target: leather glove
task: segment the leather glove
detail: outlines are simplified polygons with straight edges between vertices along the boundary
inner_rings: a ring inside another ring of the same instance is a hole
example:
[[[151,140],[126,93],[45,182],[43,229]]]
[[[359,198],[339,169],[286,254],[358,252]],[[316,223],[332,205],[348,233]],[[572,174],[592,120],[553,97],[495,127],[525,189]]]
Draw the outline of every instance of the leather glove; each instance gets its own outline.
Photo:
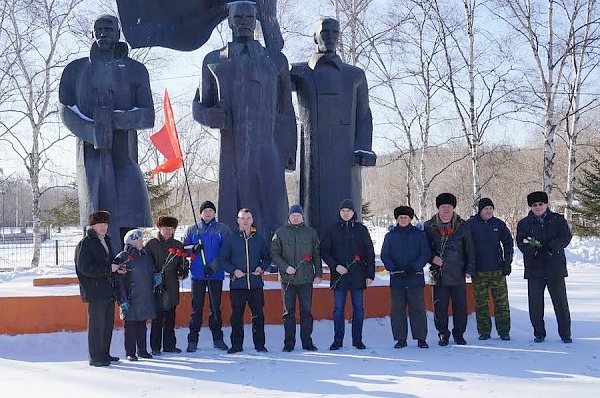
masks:
[[[204,267],[204,277],[206,278],[210,278],[214,274],[214,270],[209,266],[208,265]]]
[[[509,263],[505,263],[502,270],[502,275],[504,276],[508,276],[511,274],[512,270],[511,264]]]
[[[162,282],[163,280],[161,275],[159,274],[155,274],[153,278],[153,281],[154,285],[153,285],[155,288],[162,284]]]

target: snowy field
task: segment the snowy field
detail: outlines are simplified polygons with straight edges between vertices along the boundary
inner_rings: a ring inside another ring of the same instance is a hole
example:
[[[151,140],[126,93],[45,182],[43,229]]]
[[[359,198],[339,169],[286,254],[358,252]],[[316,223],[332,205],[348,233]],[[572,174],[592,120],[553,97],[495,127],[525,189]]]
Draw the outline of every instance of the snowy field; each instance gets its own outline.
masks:
[[[320,351],[283,353],[283,326],[266,326],[268,354],[259,354],[253,350],[250,327],[246,327],[245,352],[229,356],[213,348],[209,330],[202,328],[198,352],[191,354],[168,354],[134,363],[122,361],[107,368],[91,368],[86,361],[86,333],[59,333],[36,335],[0,336],[0,397],[17,394],[23,397],[42,396],[49,397],[219,397],[240,396],[295,397],[340,396],[363,397],[566,397],[600,397],[600,240],[575,238],[568,250],[569,272],[567,286],[572,318],[573,344],[563,345],[558,336],[550,299],[546,300],[547,341],[540,344],[533,343],[532,329],[528,319],[526,285],[523,279],[522,259],[517,256],[509,282],[512,322],[511,341],[503,342],[493,332],[493,339],[483,342],[478,342],[474,314],[469,317],[466,346],[451,345],[444,348],[438,346],[432,313],[428,313],[430,350],[418,349],[412,340],[405,349],[394,349],[389,318],[366,320],[364,330],[365,351],[355,350],[350,343],[350,325],[347,325],[345,348],[331,353],[328,348],[332,341],[333,326],[330,321],[315,322],[313,338]],[[20,275],[5,276],[0,284],[0,295],[14,283],[29,276],[27,270]],[[123,330],[115,330],[111,354],[123,356]],[[186,329],[177,329],[178,346],[185,349]],[[226,341],[231,330],[225,328]]]

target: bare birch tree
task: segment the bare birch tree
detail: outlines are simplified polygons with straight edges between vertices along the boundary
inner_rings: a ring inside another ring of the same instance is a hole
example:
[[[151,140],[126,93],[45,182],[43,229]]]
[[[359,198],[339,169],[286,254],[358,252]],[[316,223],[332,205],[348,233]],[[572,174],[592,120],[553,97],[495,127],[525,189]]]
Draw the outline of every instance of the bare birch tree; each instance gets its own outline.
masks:
[[[506,53],[507,49],[501,45],[500,38],[482,27],[490,21],[483,17],[485,0],[462,0],[463,16],[462,21],[455,18],[458,13],[456,9],[445,2],[433,0],[433,6],[438,24],[439,34],[447,69],[447,78],[444,85],[451,97],[462,134],[465,138],[470,155],[472,186],[472,206],[476,209],[483,185],[480,174],[480,162],[483,155],[481,148],[484,143],[484,136],[501,118],[516,110],[511,100],[512,88],[509,88],[512,68]]]
[[[597,77],[593,73],[597,70],[599,55],[595,45],[599,38],[599,28],[597,4],[596,0],[588,1],[574,1],[573,6],[581,9],[571,13],[565,10],[567,18],[580,16],[579,21],[572,21],[570,25],[571,31],[569,35],[570,41],[568,45],[570,52],[568,57],[569,63],[563,74],[563,87],[566,87],[566,109],[564,113],[564,136],[562,136],[567,148],[567,175],[565,193],[566,206],[564,215],[570,227],[572,223],[572,213],[576,175],[579,165],[577,156],[579,144],[578,140],[581,133],[585,128],[581,122],[583,114],[599,106],[596,96],[586,96],[581,90]],[[568,5],[563,1],[560,6],[564,8]]]
[[[524,76],[538,101],[543,112],[543,124],[544,146],[542,186],[544,191],[551,195],[554,184],[555,138],[556,131],[560,121],[560,117],[556,111],[557,98],[561,95],[558,82],[568,62],[568,58],[572,51],[571,45],[573,41],[572,37],[580,28],[576,26],[580,13],[586,10],[580,6],[586,1],[582,0],[497,0],[503,11],[497,14],[505,21],[512,30],[525,40],[531,51],[532,59],[537,75],[537,82],[532,80],[526,73]],[[563,5],[555,15],[556,4]]]
[[[67,49],[69,36],[71,30],[70,19],[81,0],[6,0],[6,18],[3,29],[3,39],[8,43],[13,57],[14,67],[9,76],[9,84],[15,89],[15,95],[8,107],[2,107],[1,112],[0,125],[4,131],[2,139],[20,160],[27,171],[33,199],[32,211],[34,244],[34,249],[31,266],[36,267],[39,263],[41,233],[40,226],[40,198],[45,191],[41,186],[40,175],[53,164],[47,153],[67,136],[58,128],[50,129],[51,124],[56,126],[57,109],[54,105],[61,70],[71,55]]]

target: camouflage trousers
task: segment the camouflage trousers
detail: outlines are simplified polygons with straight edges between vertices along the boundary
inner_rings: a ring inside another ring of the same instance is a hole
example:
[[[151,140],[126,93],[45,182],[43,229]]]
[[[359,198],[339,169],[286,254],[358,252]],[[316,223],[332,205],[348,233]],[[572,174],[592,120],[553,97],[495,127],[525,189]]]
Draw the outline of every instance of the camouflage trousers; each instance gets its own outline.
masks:
[[[500,270],[477,272],[472,276],[472,283],[476,307],[476,316],[477,328],[479,335],[490,335],[492,326],[489,310],[488,302],[490,290],[492,296],[494,308],[496,330],[500,336],[509,334],[510,330],[510,311],[506,279]]]

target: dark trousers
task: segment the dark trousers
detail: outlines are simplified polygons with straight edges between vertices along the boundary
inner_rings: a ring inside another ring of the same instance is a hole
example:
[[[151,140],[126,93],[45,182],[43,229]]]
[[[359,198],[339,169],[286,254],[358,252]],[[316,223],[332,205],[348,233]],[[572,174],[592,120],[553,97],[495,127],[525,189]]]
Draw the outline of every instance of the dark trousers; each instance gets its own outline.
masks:
[[[162,300],[161,295],[157,295],[155,299],[156,309],[156,318],[152,320],[150,336],[150,346],[153,351],[161,351],[161,346],[165,350],[173,350],[176,346],[175,325],[176,307],[170,310],[166,311],[162,309]]]
[[[265,343],[264,320],[263,308],[264,304],[264,292],[262,288],[248,290],[240,289],[230,290],[230,297],[232,308],[232,312],[230,320],[231,326],[231,347],[239,349],[243,348],[244,332],[244,327],[243,320],[246,304],[247,303],[252,315],[252,332],[254,345],[256,349],[264,347]]]
[[[434,323],[439,335],[443,335],[447,338],[451,335],[448,326],[448,306],[451,299],[453,314],[453,325],[452,334],[455,338],[463,335],[466,330],[467,322],[466,291],[464,285],[451,286],[435,285],[433,289],[434,303],[434,314],[435,316]]]
[[[311,336],[313,330],[312,303],[312,283],[306,283],[304,284],[296,284],[282,285],[282,293],[284,305],[283,321],[284,325],[284,346],[289,347],[294,347],[296,339],[296,319],[295,315],[296,303],[296,298],[298,298],[300,310],[300,334],[303,347],[308,347],[313,344]]]
[[[352,317],[352,338],[353,342],[362,341],[362,330],[364,318],[363,289],[355,289],[351,290],[342,288],[338,288],[334,290],[334,307],[333,311],[334,333],[334,341],[343,342],[345,331],[345,320],[344,313],[347,294],[350,293],[353,312]]]
[[[146,321],[124,321],[124,344],[127,357],[128,356],[132,356],[136,354],[136,345],[137,347],[138,354],[147,353],[146,345],[147,341],[146,332],[147,334],[146,325]]]
[[[418,340],[425,340],[427,335],[427,322],[425,306],[424,291],[424,287],[402,287],[400,288],[391,288],[391,322],[393,337],[396,341],[402,340],[407,341],[408,328],[407,309],[410,320],[411,331],[413,339]]]
[[[547,286],[554,308],[554,310],[558,325],[558,331],[561,338],[571,337],[571,325],[570,314],[566,291],[565,278],[554,278],[552,279],[528,279],[528,290],[529,312],[531,322],[534,329],[534,336],[539,337],[546,337],[546,332],[544,318],[544,291]]]
[[[209,308],[209,327],[212,333],[213,341],[222,341],[223,339],[221,309],[220,310],[223,280],[192,280],[192,310],[189,323],[189,327],[188,342],[198,342],[199,334],[202,324],[204,303],[206,291],[208,290]]]
[[[111,341],[114,323],[114,302],[110,299],[105,300],[92,301],[88,303],[88,348],[90,361],[99,361],[106,360],[109,355]]]

